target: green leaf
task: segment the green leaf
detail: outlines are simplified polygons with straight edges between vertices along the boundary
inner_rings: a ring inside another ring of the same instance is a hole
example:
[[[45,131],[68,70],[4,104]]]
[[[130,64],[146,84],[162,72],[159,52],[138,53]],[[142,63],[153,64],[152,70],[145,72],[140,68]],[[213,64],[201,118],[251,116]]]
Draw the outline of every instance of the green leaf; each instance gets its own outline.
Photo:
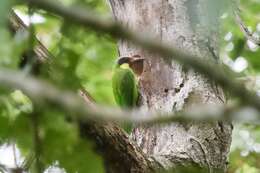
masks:
[[[69,122],[62,116],[57,112],[47,112],[41,121],[42,122],[41,126],[42,132],[42,159],[46,169],[50,165],[55,164],[53,163],[58,162],[60,167],[65,169],[68,172],[74,172],[83,173],[85,172],[100,173],[104,172],[103,163],[101,157],[96,154],[93,149],[93,144],[89,141],[85,139],[83,140],[79,137],[77,125],[73,122]]]

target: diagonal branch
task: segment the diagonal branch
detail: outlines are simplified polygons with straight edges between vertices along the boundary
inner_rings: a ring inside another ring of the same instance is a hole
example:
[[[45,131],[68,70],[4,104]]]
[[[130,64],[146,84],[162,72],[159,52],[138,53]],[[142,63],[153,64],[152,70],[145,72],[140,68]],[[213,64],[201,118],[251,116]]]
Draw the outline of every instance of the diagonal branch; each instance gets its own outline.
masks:
[[[242,19],[240,15],[240,9],[236,8],[235,10],[234,8],[234,14],[236,22],[239,26],[245,37],[252,42],[257,45],[260,46],[260,38],[255,37],[249,30]]]
[[[12,33],[22,32],[28,32],[28,27],[19,17],[14,11],[11,11],[9,17],[9,27]],[[36,38],[36,45],[34,49],[34,53],[35,53],[37,57],[40,62],[46,62],[47,60],[50,61],[50,60],[53,56],[52,55],[42,43]]]
[[[39,8],[43,9],[61,16],[65,19],[83,26],[92,28],[100,32],[108,33],[113,36],[117,38],[121,38],[126,39],[154,53],[160,54],[165,60],[170,61],[173,59],[193,69],[215,81],[228,91],[234,96],[238,97],[243,104],[252,106],[259,110],[260,110],[260,98],[256,94],[249,91],[241,84],[237,82],[234,78],[234,73],[230,69],[222,67],[209,60],[206,62],[199,57],[194,56],[181,51],[177,49],[172,48],[167,45],[154,41],[154,39],[145,37],[142,32],[142,35],[134,33],[134,32],[122,26],[118,23],[112,20],[108,20],[104,18],[97,17],[97,14],[92,11],[84,11],[77,8],[69,8],[57,3],[47,0],[24,0],[25,2],[29,2],[33,5]]]

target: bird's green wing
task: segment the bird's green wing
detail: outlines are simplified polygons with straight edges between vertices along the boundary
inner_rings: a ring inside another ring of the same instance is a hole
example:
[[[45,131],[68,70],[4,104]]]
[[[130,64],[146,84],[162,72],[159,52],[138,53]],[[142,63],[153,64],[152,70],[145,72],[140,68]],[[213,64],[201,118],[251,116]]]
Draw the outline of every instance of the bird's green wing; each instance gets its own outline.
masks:
[[[112,80],[113,90],[114,96],[116,101],[119,106],[127,108],[131,108],[135,106],[137,101],[138,94],[137,91],[136,80],[134,74],[131,69],[124,69],[118,68],[116,69],[115,69]]]
[[[137,98],[138,100],[138,95],[136,81],[133,71],[130,69],[126,69],[116,68],[113,75],[112,82],[113,91],[116,103],[121,107],[126,108],[132,108],[136,106]],[[132,129],[132,124],[130,123],[123,123],[122,126],[124,130],[128,133],[130,133]]]

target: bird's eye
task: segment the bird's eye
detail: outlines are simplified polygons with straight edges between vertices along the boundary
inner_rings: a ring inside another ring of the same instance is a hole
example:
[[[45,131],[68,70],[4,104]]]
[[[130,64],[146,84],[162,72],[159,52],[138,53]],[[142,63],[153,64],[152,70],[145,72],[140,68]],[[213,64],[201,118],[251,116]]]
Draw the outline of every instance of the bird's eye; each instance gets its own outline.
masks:
[[[119,64],[117,65],[122,65],[122,64],[130,62],[129,61],[129,57],[120,57],[117,62]]]

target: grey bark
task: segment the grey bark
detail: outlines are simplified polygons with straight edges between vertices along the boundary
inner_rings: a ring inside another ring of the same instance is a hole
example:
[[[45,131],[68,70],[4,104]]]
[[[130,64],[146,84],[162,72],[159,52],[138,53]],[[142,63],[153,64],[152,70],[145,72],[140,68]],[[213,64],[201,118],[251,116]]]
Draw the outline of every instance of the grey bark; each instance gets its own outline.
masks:
[[[218,2],[212,2],[209,0],[120,0],[110,0],[110,4],[115,17],[119,21],[124,25],[136,31],[136,32],[149,34],[159,41],[165,42],[199,57],[212,58],[218,61],[218,30],[217,32],[218,19],[220,12],[217,6]],[[208,172],[225,171],[227,164],[227,156],[230,148],[232,128],[231,124],[222,122],[208,123],[194,123],[190,122],[189,124],[177,123],[172,123],[168,125],[148,127],[138,126],[134,129],[131,135],[133,141],[137,143],[147,155],[157,161],[165,168],[177,167],[178,165],[187,166],[193,164],[206,168]],[[118,45],[120,56],[126,56],[138,54],[146,59],[144,72],[139,81],[140,96],[139,105],[144,111],[149,109],[167,112],[175,112],[195,106],[199,104],[207,104],[211,106],[221,104],[225,104],[225,98],[222,90],[209,80],[191,70],[188,70],[175,62],[166,62],[159,56],[148,52],[124,40],[120,40]]]

